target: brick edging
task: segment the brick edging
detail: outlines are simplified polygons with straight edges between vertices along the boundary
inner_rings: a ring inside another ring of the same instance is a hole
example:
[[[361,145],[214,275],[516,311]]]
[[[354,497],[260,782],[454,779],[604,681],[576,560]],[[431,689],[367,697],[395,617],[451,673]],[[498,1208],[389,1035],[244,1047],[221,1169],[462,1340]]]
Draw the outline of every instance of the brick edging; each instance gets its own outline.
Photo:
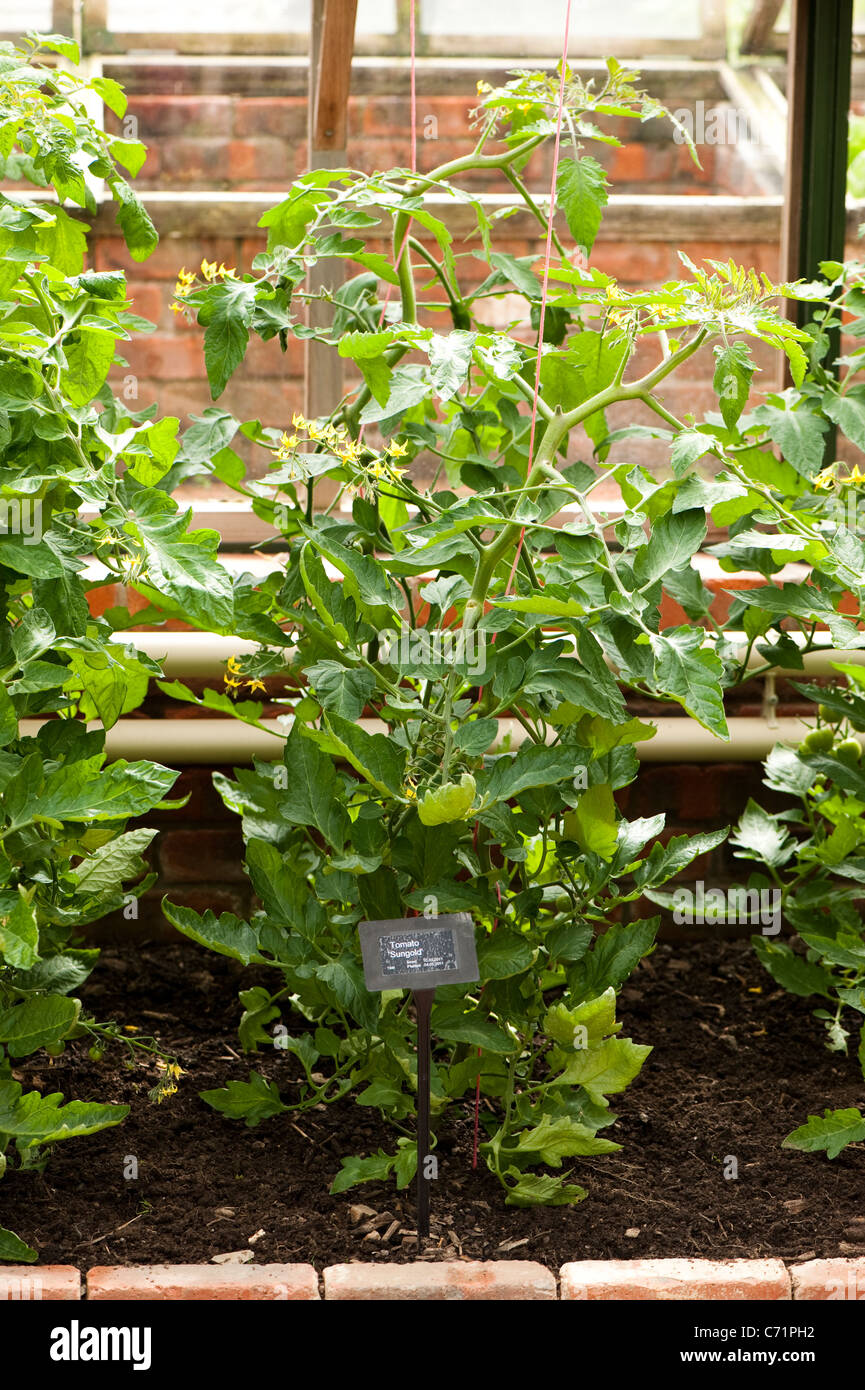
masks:
[[[0,1301],[66,1300],[165,1301],[266,1301],[498,1300],[503,1301],[730,1300],[865,1300],[865,1256],[861,1257],[786,1262],[779,1259],[684,1259],[584,1260],[563,1265],[558,1276],[540,1263],[517,1260],[339,1264],[324,1269],[321,1279],[311,1264],[179,1265],[93,1267],[84,1278],[73,1266],[0,1266]]]

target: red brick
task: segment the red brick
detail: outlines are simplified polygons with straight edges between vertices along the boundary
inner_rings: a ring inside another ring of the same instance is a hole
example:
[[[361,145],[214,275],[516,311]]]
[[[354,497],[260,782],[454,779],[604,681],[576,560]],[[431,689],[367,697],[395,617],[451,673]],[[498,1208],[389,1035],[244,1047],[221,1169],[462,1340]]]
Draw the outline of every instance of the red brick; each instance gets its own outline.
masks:
[[[793,1265],[790,1270],[792,1280],[793,1298],[797,1300],[818,1301],[842,1300],[865,1301],[865,1256],[849,1259],[817,1259]]]
[[[320,1297],[316,1272],[310,1264],[285,1264],[220,1266],[191,1264],[120,1267],[93,1267],[87,1275],[87,1298],[92,1301],[273,1301],[318,1301]]]
[[[262,98],[239,98],[234,105],[233,135],[238,138],[259,138],[266,135],[275,136],[284,140],[305,142],[307,133],[307,102],[300,98],[285,98],[266,97]]]
[[[175,319],[169,308],[171,298],[167,286],[160,284],[134,283],[128,291],[134,313],[157,325]]]
[[[203,259],[232,266],[236,266],[237,242],[228,238],[186,238],[172,235],[163,238],[148,259],[145,272],[148,280],[175,280],[181,266],[191,270],[197,269]],[[95,241],[95,266],[97,270],[134,269],[139,276],[143,272],[131,259],[121,237],[101,237]]]
[[[594,246],[590,264],[626,284],[649,286],[661,283],[676,274],[673,259],[673,248],[665,243],[639,242],[626,243],[605,241],[601,238]]]
[[[286,144],[283,140],[268,138],[244,140],[231,140],[221,153],[224,161],[227,152],[227,174],[232,184],[247,184],[261,187],[275,183],[281,185],[288,181],[288,156]]]
[[[137,123],[137,138],[148,144],[161,137],[173,138],[177,136],[229,136],[234,102],[230,96],[164,95],[135,95],[130,97],[126,115],[121,122],[106,112],[106,123],[114,132],[121,132],[125,123],[132,117]]]
[[[75,1301],[81,1298],[81,1277],[77,1268],[65,1266],[0,1265],[0,1301]]]
[[[648,1259],[644,1260],[590,1260],[563,1265],[560,1274],[561,1299],[565,1301],[648,1300],[750,1300],[763,1301],[786,1300],[790,1298],[790,1277],[783,1263],[774,1259],[717,1261],[684,1259]]]
[[[527,1261],[457,1261],[432,1264],[420,1261],[406,1264],[380,1264],[352,1263],[332,1266],[324,1270],[325,1299],[335,1301],[421,1301],[494,1300],[503,1301],[556,1299],[556,1281],[551,1272],[539,1264]]]
[[[162,833],[159,842],[159,859],[162,875],[168,883],[191,883],[214,880],[223,883],[244,881],[244,876],[241,864],[243,842],[238,821],[237,830],[204,829],[172,830]]]
[[[162,181],[168,185],[182,185],[188,188],[199,186],[220,188],[227,186],[230,178],[227,165],[226,151],[233,144],[222,139],[195,139],[177,135],[166,142],[162,151]]]
[[[609,177],[614,184],[645,181],[646,177],[647,152],[645,144],[625,144],[620,147],[612,149],[609,168]]]
[[[204,375],[203,330],[196,335],[167,333],[154,333],[133,341],[124,349],[130,367],[122,369],[124,373],[130,371],[142,378],[175,381],[197,376]]]

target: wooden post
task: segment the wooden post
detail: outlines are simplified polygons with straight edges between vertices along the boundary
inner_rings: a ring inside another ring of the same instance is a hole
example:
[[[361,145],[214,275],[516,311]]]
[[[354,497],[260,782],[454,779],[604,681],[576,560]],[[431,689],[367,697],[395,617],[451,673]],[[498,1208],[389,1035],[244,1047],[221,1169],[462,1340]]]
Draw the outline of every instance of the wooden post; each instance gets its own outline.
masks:
[[[308,125],[309,135],[308,160],[310,168],[339,168],[345,164],[347,113],[357,0],[312,0],[309,77]],[[334,349],[308,338],[305,344],[305,379],[304,412],[309,419],[328,414],[342,395],[342,362]],[[335,289],[342,276],[342,262],[335,260],[313,266],[308,275],[307,287],[311,295],[324,288]],[[309,303],[309,322],[311,326],[326,326],[332,318],[332,309],[326,303]]]
[[[746,25],[741,42],[741,51],[743,55],[762,55],[769,46],[772,34],[783,4],[783,0],[756,0]]]

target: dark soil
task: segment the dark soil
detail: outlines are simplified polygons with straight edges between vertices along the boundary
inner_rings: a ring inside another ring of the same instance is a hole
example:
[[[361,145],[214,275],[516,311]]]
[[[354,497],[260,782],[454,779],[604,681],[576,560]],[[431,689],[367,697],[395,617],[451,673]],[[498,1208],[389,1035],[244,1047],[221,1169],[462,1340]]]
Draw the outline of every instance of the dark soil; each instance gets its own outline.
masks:
[[[662,945],[625,986],[620,1005],[625,1034],[655,1047],[640,1076],[615,1105],[619,1122],[604,1133],[624,1144],[621,1153],[574,1162],[573,1175],[590,1193],[576,1208],[509,1209],[488,1170],[471,1171],[472,1107],[468,1102],[439,1127],[440,1178],[433,1190],[432,1258],[534,1258],[552,1267],[579,1258],[691,1256],[714,1257],[865,1255],[865,1145],[848,1147],[836,1160],[781,1149],[781,1139],[813,1112],[863,1103],[865,1089],[855,1059],[827,1051],[810,1003],[777,989],[745,942],[713,941],[678,946]],[[261,978],[192,945],[108,948],[83,997],[91,1012],[158,1035],[186,1069],[178,1094],[155,1107],[147,1098],[158,1074],[144,1062],[129,1070],[118,1047],[94,1064],[79,1042],[51,1065],[42,1053],[17,1068],[17,1078],[69,1097],[128,1102],[132,1112],[121,1126],[58,1146],[44,1174],[9,1170],[0,1190],[0,1222],[35,1246],[43,1263],[104,1264],[207,1261],[222,1253],[253,1249],[256,1262],[310,1261],[319,1267],[348,1259],[416,1259],[411,1194],[373,1183],[334,1197],[327,1192],[342,1156],[393,1148],[393,1133],[371,1112],[349,1101],[267,1122],[254,1130],[223,1118],[199,1100],[197,1091],[246,1077],[251,1065],[288,1090],[297,1063],[286,1053],[244,1056],[239,1052],[237,988]],[[356,1203],[372,1208],[379,1218],[376,1235],[349,1215]],[[138,1160],[137,1180],[123,1177],[130,1155]],[[726,1178],[733,1158],[739,1175]]]

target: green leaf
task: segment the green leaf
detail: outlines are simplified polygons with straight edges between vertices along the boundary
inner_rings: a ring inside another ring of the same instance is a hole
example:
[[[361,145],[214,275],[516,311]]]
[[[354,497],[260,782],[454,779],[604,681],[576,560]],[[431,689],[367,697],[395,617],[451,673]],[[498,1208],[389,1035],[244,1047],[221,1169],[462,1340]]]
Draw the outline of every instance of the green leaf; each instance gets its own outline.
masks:
[[[640,960],[652,952],[661,920],[657,917],[630,923],[614,923],[596,940],[592,950],[569,971],[569,985],[572,993],[582,998],[594,998],[610,987],[618,989],[628,977]]]
[[[12,894],[4,894],[0,904],[0,954],[9,966],[25,970],[30,968],[38,959],[39,930],[35,911],[22,886],[20,885],[10,908],[4,899],[11,898]]]
[[[578,755],[566,746],[544,747],[529,745],[522,748],[513,756],[506,754],[498,756],[489,768],[485,768],[476,778],[478,795],[483,798],[484,806],[488,807],[496,802],[509,800],[525,789],[546,786],[573,780],[581,763]]]
[[[783,1147],[798,1149],[807,1152],[825,1151],[830,1159],[835,1158],[847,1144],[865,1142],[865,1118],[858,1109],[852,1107],[847,1109],[825,1110],[822,1118],[815,1115],[809,1116],[808,1122],[791,1133],[783,1141]]]
[[[716,442],[712,437],[695,429],[681,431],[673,441],[671,448],[671,465],[675,479],[682,477],[693,463],[716,447]]]
[[[722,416],[727,429],[733,429],[747,402],[752,380],[756,367],[750,355],[748,343],[740,341],[722,347],[716,346],[714,350],[716,360],[713,387],[718,395]]]
[[[13,1233],[4,1228],[0,1227],[0,1260],[17,1264],[34,1263],[38,1261],[38,1252],[27,1245]]]
[[[335,714],[324,714],[326,726],[338,750],[359,774],[383,795],[401,797],[404,772],[405,752],[394,744],[386,735],[368,733],[357,725],[350,723]]]
[[[827,390],[823,395],[822,406],[823,411],[858,449],[865,449],[865,388],[854,385],[842,396],[833,394]]]
[[[713,733],[725,739],[729,737],[720,685],[723,674],[722,662],[714,652],[703,647],[704,630],[683,626],[652,636],[650,642],[654,657],[654,682],[658,692],[677,701],[699,722]]]
[[[221,913],[218,919],[209,908],[203,916],[184,906],[163,900],[162,907],[167,920],[181,933],[203,946],[248,965],[253,961],[267,963],[260,954],[258,936],[251,926],[230,913]]]
[[[584,1047],[599,1041],[620,1031],[622,1025],[616,1022],[616,989],[611,985],[599,996],[586,1000],[575,1007],[569,1007],[562,1001],[557,1002],[546,1013],[543,1024],[543,1033],[566,1048]]]
[[[563,209],[571,235],[586,257],[590,254],[602,220],[603,210],[608,200],[606,171],[591,155],[578,158],[561,158],[556,183],[557,202]]]
[[[74,871],[79,892],[98,893],[116,889],[127,880],[139,877],[145,866],[141,856],[157,833],[155,829],[141,828],[125,833],[93,851]]]
[[[751,940],[760,962],[778,984],[793,994],[804,997],[816,994],[831,999],[833,995],[833,979],[830,973],[815,962],[810,962],[802,956],[796,954],[784,943],[770,941],[762,935],[753,935]]]
[[[465,380],[471,363],[475,334],[461,330],[455,330],[446,336],[434,334],[427,344],[431,368],[431,383],[440,400],[448,400],[456,394]]]
[[[494,932],[479,941],[477,950],[481,981],[509,978],[522,973],[531,966],[535,955],[535,950],[527,937],[500,927]]]
[[[161,491],[139,488],[129,498],[134,507],[134,516],[126,524],[126,529],[141,540],[144,550],[147,584],[155,589],[161,606],[176,605],[182,615],[204,631],[227,632],[234,630],[234,603],[231,576],[218,562],[219,532],[207,529],[187,531],[191,512],[179,513],[174,501]]]
[[[731,843],[746,852],[737,857],[753,858],[773,867],[779,867],[788,862],[797,849],[796,842],[779,820],[759,806],[754,799],[750,798],[731,839]]]
[[[73,276],[82,271],[87,248],[86,225],[59,208],[52,209],[54,220],[53,225],[47,228],[40,228],[40,244],[45,244],[52,265],[66,276]]]
[[[349,817],[341,801],[340,782],[331,758],[321,751],[312,740],[301,733],[299,725],[295,723],[285,744],[284,761],[288,774],[287,785],[279,798],[280,816],[292,824],[314,827],[324,836],[328,844],[337,849],[342,849],[348,836]]]
[[[200,321],[205,324],[204,357],[212,398],[216,399],[221,395],[234,371],[243,359],[249,337],[249,327],[255,307],[256,284],[241,281],[225,280],[208,288],[206,308],[199,313]]]
[[[102,389],[115,356],[115,338],[110,332],[94,328],[80,328],[64,339],[64,353],[67,365],[61,376],[61,386],[73,404],[80,406],[88,404]]]
[[[158,242],[158,235],[150,217],[137,195],[125,181],[118,179],[110,184],[112,194],[117,204],[117,220],[133,260],[141,262],[146,259],[155,248]]]
[[[434,1036],[446,1042],[465,1043],[501,1054],[512,1054],[519,1045],[513,1037],[491,1019],[485,1017],[473,1009],[469,1012],[465,1011],[463,1002],[435,1004],[433,1008],[431,1028]]]
[[[566,1183],[563,1178],[540,1174],[520,1173],[517,1168],[513,1167],[506,1170],[505,1177],[518,1179],[513,1186],[508,1185],[507,1205],[525,1208],[536,1206],[559,1206],[578,1203],[588,1195],[587,1190],[577,1185]]]
[[[505,1155],[538,1155],[535,1160],[560,1169],[563,1158],[618,1152],[622,1146],[612,1141],[597,1137],[591,1129],[566,1116],[552,1117],[545,1113],[538,1125],[521,1133],[515,1150],[505,1149]]]
[[[802,477],[813,479],[823,466],[824,458],[824,436],[829,428],[827,421],[804,406],[796,409],[765,404],[758,407],[753,416],[756,423],[766,425],[770,439],[781,449],[784,458]]]
[[[676,570],[690,559],[698,551],[705,537],[707,528],[705,513],[701,508],[674,514],[668,513],[657,520],[652,528],[648,544],[638,549],[634,563],[634,572],[638,585],[642,588],[647,588],[669,572]]]
[[[576,1051],[568,1059],[561,1078],[564,1084],[582,1086],[594,1102],[600,1105],[607,1105],[606,1095],[624,1090],[639,1072],[652,1047],[636,1044],[629,1038],[610,1038],[600,1044]]]
[[[259,1073],[250,1070],[248,1082],[229,1081],[225,1088],[202,1091],[198,1095],[207,1104],[230,1119],[243,1119],[248,1127],[253,1127],[290,1109],[281,1100],[279,1090],[275,1083],[266,1081]]]
[[[57,995],[45,995],[14,1005],[0,1014],[0,1043],[4,1043],[10,1057],[26,1057],[46,1044],[55,1043],[67,1036],[77,1021],[81,1009],[80,1001]],[[0,1131],[12,1132],[4,1122],[0,1112]]]
[[[360,718],[375,689],[375,678],[372,672],[362,669],[354,670],[331,660],[322,660],[305,667],[305,674],[310,685],[325,709],[351,722]]]
[[[331,1194],[339,1194],[357,1185],[371,1181],[383,1181],[388,1178],[394,1166],[396,1158],[379,1150],[377,1154],[367,1157],[354,1156],[341,1159],[341,1169],[333,1181],[329,1190]]]
[[[594,852],[607,861],[613,860],[617,846],[617,813],[611,785],[604,783],[598,783],[580,792],[576,807],[565,814],[564,821],[565,836],[576,841],[585,852]]]
[[[316,967],[316,978],[329,987],[338,1001],[364,1030],[370,1033],[376,1032],[380,1007],[380,997],[367,989],[361,967],[349,956]]]

